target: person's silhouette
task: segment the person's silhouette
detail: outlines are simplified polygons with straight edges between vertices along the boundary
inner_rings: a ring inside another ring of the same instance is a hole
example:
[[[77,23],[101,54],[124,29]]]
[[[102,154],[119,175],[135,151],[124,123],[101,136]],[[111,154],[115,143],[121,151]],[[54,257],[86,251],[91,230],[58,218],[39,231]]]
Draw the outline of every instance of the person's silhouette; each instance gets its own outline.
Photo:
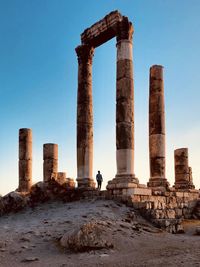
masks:
[[[97,185],[98,185],[97,189],[100,190],[101,190],[101,187],[103,179],[101,174],[99,170],[98,173],[96,176]]]

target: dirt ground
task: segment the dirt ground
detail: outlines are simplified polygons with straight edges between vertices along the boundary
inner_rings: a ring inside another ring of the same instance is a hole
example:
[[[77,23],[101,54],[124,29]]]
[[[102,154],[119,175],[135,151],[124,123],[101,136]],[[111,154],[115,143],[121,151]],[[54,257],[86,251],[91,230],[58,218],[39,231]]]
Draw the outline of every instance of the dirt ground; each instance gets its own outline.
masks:
[[[194,235],[196,226],[200,226],[200,221],[185,221],[184,225],[186,233],[175,235],[164,232],[154,227],[138,215],[130,208],[112,201],[98,200],[84,200],[80,202],[64,203],[58,202],[43,204],[33,209],[25,210],[16,214],[11,214],[0,218],[0,266],[7,267],[23,266],[38,267],[68,267],[85,266],[89,267],[100,266],[110,267],[143,266],[200,266],[200,236]],[[77,253],[66,250],[60,247],[59,240],[64,234],[85,223],[93,220],[99,220],[105,222],[106,228],[106,234],[113,245],[113,249],[104,249],[81,253]]]

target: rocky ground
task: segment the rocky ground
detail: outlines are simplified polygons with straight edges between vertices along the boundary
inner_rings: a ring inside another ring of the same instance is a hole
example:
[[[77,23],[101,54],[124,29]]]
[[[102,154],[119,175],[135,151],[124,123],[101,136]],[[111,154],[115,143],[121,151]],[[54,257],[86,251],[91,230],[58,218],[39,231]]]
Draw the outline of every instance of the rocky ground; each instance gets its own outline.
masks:
[[[42,204],[32,209],[28,208],[15,214],[11,214],[0,217],[0,266],[6,267],[25,266],[35,267],[44,266],[52,267],[77,266],[116,266],[200,266],[200,236],[194,234],[197,226],[200,225],[200,221],[188,221],[184,223],[186,233],[175,235],[164,232],[154,227],[142,218],[132,209],[120,204],[111,201],[92,199],[94,200],[85,200],[68,203],[55,202]],[[87,237],[83,235],[87,233]]]

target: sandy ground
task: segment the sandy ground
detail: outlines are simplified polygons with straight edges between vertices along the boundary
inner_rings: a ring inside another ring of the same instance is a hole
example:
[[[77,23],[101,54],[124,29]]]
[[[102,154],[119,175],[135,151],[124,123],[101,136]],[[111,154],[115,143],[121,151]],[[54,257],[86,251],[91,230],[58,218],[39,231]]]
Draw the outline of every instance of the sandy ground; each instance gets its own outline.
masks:
[[[189,221],[185,222],[186,234],[175,235],[163,232],[155,228],[139,216],[135,214],[133,210],[123,205],[111,201],[97,200],[83,200],[82,202],[62,203],[56,202],[41,205],[32,210],[25,210],[16,214],[0,217],[0,266],[6,267],[25,266],[45,267],[86,266],[147,266],[200,266],[200,236],[194,235],[195,227],[200,224],[200,221]],[[114,246],[112,249],[106,249],[80,253],[75,253],[62,249],[59,245],[59,238],[76,227],[94,219],[106,222],[106,226],[107,236]]]

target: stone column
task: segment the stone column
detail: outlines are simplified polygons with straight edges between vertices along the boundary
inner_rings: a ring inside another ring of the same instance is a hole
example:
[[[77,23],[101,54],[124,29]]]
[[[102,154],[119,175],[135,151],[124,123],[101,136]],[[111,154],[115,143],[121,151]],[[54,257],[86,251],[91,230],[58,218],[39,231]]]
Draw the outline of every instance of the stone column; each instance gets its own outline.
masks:
[[[165,116],[164,93],[163,69],[163,66],[155,65],[150,68],[149,95],[149,149],[150,171],[150,179],[148,185],[150,187],[166,187],[169,185],[166,179],[165,166]]]
[[[116,178],[123,178],[127,181],[131,182],[138,183],[138,181],[135,177],[134,172],[134,103],[133,72],[132,43],[133,27],[126,17],[124,17],[123,21],[119,24],[117,36],[117,66],[116,97],[116,147],[117,171]]]
[[[92,171],[93,173],[93,114],[92,91],[92,60],[94,52],[94,48],[93,48],[88,45],[81,45],[76,48],[76,52],[78,57],[78,86],[77,109],[77,177],[78,187],[86,188],[90,187],[95,188]]]
[[[44,159],[43,166],[43,178],[44,182],[47,182],[51,180],[54,176],[56,177],[58,170],[58,145],[56,144],[48,143],[43,145],[43,161]]]
[[[187,189],[194,188],[192,180],[191,169],[188,164],[188,148],[179,148],[174,151],[175,171],[175,188],[178,189]]]
[[[18,191],[23,192],[28,192],[30,189],[32,185],[32,131],[31,129],[23,128],[19,130],[19,182]]]

